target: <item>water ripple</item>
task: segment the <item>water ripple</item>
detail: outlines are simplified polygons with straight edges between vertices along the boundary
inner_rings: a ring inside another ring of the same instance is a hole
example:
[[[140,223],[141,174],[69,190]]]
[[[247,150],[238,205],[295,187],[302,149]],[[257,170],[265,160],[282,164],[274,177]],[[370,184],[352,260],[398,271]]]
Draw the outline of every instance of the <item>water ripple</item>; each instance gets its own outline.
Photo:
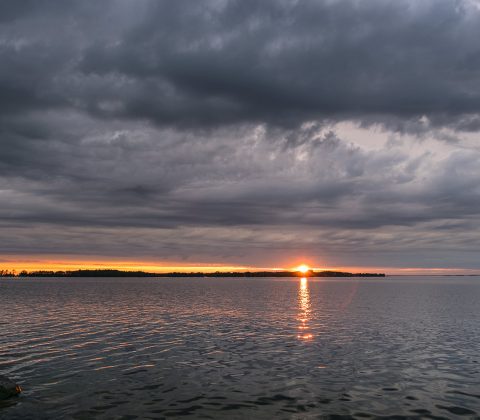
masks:
[[[478,306],[480,295],[480,278],[363,279],[56,279],[0,280],[0,371],[22,384],[25,391],[22,397],[0,403],[0,419],[24,418],[119,419],[185,417],[204,418],[376,418],[480,418],[480,312]]]

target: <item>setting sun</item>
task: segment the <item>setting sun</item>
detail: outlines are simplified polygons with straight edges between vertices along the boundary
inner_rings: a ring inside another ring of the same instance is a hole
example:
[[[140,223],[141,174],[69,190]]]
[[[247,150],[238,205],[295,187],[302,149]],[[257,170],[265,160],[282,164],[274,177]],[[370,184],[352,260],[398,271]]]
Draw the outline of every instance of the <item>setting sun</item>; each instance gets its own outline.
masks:
[[[302,273],[307,273],[310,269],[311,268],[307,265],[303,264],[299,266],[296,269],[296,271],[298,271]]]

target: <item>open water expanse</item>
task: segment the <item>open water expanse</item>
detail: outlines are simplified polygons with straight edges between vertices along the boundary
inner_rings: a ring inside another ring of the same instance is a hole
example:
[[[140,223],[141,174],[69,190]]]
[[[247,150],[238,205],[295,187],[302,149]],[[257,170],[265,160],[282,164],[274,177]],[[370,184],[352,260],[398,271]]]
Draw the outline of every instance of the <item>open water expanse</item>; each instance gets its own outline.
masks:
[[[362,418],[396,416],[411,418],[480,418],[480,277],[390,277],[383,279],[269,279],[65,278],[36,278],[17,280],[0,280],[0,372],[21,384],[25,392],[19,397],[0,404],[0,419],[117,419],[190,417],[195,418],[255,419]]]

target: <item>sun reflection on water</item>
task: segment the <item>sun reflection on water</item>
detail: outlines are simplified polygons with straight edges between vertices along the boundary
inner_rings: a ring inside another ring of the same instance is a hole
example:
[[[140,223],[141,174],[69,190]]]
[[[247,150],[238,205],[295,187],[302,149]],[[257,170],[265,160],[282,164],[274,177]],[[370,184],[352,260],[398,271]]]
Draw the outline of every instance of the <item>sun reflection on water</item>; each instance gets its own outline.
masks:
[[[309,331],[308,321],[310,320],[311,314],[310,296],[309,291],[308,281],[306,277],[303,277],[300,279],[298,295],[299,309],[298,320],[300,323],[298,326],[299,333],[297,337],[302,340],[309,340],[313,338],[313,335]]]

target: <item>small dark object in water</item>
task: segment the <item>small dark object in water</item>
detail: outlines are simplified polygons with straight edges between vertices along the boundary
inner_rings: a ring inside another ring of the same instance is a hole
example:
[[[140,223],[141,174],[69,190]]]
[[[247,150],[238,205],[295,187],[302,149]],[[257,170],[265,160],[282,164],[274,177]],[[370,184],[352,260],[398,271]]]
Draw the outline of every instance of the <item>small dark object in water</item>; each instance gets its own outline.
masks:
[[[9,398],[17,395],[22,391],[20,386],[11,381],[11,380],[4,376],[0,375],[0,400]]]

